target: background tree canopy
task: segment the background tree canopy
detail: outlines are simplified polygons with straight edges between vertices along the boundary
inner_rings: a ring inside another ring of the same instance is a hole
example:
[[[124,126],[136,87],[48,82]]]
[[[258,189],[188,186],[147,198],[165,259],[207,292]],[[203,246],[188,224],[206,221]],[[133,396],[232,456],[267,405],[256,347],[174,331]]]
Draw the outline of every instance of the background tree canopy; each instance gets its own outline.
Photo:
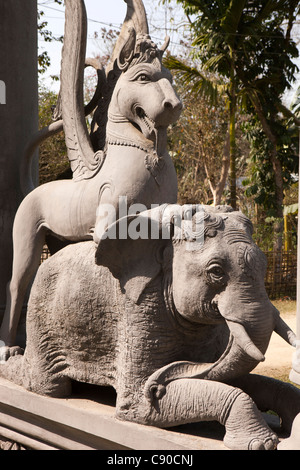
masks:
[[[276,219],[275,227],[277,249],[282,248],[283,214],[285,192],[294,181],[298,168],[298,141],[296,125],[300,123],[295,115],[283,105],[283,95],[292,85],[295,80],[297,68],[294,61],[298,54],[298,49],[292,37],[292,30],[298,15],[300,6],[298,1],[262,0],[221,0],[209,2],[202,0],[178,0],[190,21],[190,26],[193,51],[188,64],[170,56],[165,62],[186,87],[190,86],[211,101],[227,95],[229,112],[230,168],[229,174],[230,204],[237,208],[237,144],[236,140],[237,122],[237,114],[248,116],[243,121],[244,134],[249,140],[250,150],[247,177],[243,182],[248,186],[245,195],[253,196],[256,203],[261,205],[264,211]],[[211,82],[211,87],[207,85],[207,80]]]

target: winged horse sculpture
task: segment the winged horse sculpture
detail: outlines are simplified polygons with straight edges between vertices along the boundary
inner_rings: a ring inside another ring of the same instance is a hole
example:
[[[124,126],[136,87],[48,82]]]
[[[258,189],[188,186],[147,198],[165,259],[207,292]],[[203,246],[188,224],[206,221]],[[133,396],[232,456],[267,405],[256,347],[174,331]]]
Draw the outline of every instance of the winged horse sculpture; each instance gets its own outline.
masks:
[[[28,159],[35,145],[48,136],[63,128],[73,178],[69,180],[52,181],[33,189],[32,184],[25,188],[27,195],[23,200],[16,214],[13,230],[14,253],[12,277],[7,289],[7,302],[0,333],[0,338],[5,344],[6,357],[20,352],[15,343],[18,324],[27,289],[39,266],[41,254],[47,235],[68,243],[94,239],[97,244],[99,235],[95,233],[96,222],[101,228],[101,216],[97,210],[107,203],[115,207],[117,216],[120,196],[126,197],[128,206],[139,202],[148,208],[153,204],[177,203],[177,177],[172,161],[167,151],[167,127],[178,119],[183,106],[173,87],[170,72],[163,67],[161,59],[169,41],[160,49],[150,39],[145,9],[141,0],[127,0],[127,13],[111,61],[105,70],[98,67],[99,83],[95,94],[97,103],[90,134],[86,124],[83,94],[83,87],[86,49],[87,21],[84,0],[66,0],[64,44],[62,54],[60,99],[62,119],[53,123],[36,138],[33,145],[29,145],[23,176],[27,183],[30,165]]]

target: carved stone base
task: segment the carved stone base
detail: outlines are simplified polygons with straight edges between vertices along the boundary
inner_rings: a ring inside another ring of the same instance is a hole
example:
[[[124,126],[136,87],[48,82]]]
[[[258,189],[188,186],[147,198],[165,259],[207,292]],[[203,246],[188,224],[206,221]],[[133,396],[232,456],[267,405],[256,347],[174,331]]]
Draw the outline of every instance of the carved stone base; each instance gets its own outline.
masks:
[[[16,442],[8,440],[0,436],[0,450],[27,450],[25,447]]]
[[[229,450],[223,445],[224,428],[216,422],[207,422],[192,424],[166,430],[117,420],[114,416],[115,395],[113,390],[106,388],[101,388],[101,399],[99,399],[99,388],[78,384],[74,385],[74,393],[70,399],[57,399],[40,396],[30,392],[4,379],[0,379],[0,445],[2,450],[115,450],[172,450],[185,451],[208,450]],[[278,433],[279,421],[273,416],[269,416],[268,423]]]
[[[82,386],[78,384],[74,388],[74,395],[68,399],[57,399],[40,396],[30,392],[4,379],[0,379],[0,436],[23,447],[34,450],[89,450],[93,449],[106,450],[227,450],[222,442],[224,432],[223,428],[215,423],[199,423],[198,427],[194,425],[168,430],[160,429],[117,420],[114,416],[115,395],[112,389],[101,388],[101,400],[99,400],[99,389],[91,386]]]

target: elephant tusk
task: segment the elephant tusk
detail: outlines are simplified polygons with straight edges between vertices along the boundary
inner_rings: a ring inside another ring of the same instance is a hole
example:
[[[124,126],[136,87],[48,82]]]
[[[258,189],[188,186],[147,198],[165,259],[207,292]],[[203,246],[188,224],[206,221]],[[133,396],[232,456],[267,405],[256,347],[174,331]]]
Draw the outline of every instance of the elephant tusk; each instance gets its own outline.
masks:
[[[296,342],[297,338],[295,334],[290,328],[283,320],[280,316],[280,314],[278,310],[274,307],[273,313],[274,313],[275,324],[274,331],[280,336],[288,343],[292,346],[296,348]]]
[[[255,360],[261,362],[265,360],[265,358],[261,351],[255,345],[247,333],[243,325],[234,321],[226,319],[226,322],[235,340],[242,350],[249,356]]]

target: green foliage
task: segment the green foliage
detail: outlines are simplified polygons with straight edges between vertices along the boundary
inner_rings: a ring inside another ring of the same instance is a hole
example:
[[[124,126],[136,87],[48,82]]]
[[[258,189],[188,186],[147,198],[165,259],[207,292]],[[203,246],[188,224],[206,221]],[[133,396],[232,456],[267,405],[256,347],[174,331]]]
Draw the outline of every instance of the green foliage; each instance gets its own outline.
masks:
[[[172,70],[173,74],[180,82],[183,88],[183,92],[187,89],[196,96],[203,96],[210,101],[213,106],[217,103],[218,95],[224,91],[224,87],[219,80],[206,74],[200,72],[199,68],[182,61],[171,55],[167,55],[163,62],[166,67]]]
[[[179,191],[179,202],[184,203],[198,203],[211,204],[216,197],[216,190],[222,178],[222,174],[228,169],[229,154],[228,149],[228,133],[229,111],[226,103],[227,99],[225,94],[219,95],[216,103],[212,107],[210,99],[194,90],[186,87],[185,80],[181,79],[180,75],[176,75],[176,82],[177,90],[183,102],[183,109],[180,119],[170,129],[168,146],[177,172]],[[247,144],[240,131],[238,122],[237,131],[237,152],[240,162],[245,162],[243,156],[248,154]],[[223,196],[218,203],[224,203],[229,202],[224,191]],[[238,176],[242,175],[243,168],[238,168]],[[227,180],[225,175],[224,184]]]
[[[262,97],[270,93],[279,99],[286,88],[290,86],[297,68],[292,59],[298,56],[298,50],[296,45],[287,34],[282,26],[284,21],[292,22],[299,12],[298,2],[292,1],[266,0],[223,0],[208,2],[204,0],[178,0],[183,6],[187,14],[193,14],[192,31],[195,50],[194,54],[210,72],[216,73],[229,79],[230,75],[230,64],[234,55],[235,70],[238,80],[238,86],[241,92],[244,88],[251,88],[260,92]]]
[[[248,176],[243,183],[245,187],[245,195],[249,197],[253,196],[255,203],[261,205],[268,216],[275,216],[277,213],[277,207],[275,194],[276,190],[275,186],[273,165],[270,158],[271,146],[262,129],[258,120],[255,116],[244,124],[244,131],[251,145],[250,157],[248,163]],[[277,155],[281,164],[283,180],[283,187],[284,193],[290,190],[291,184],[293,184],[299,171],[298,144],[298,130],[294,127],[288,127],[285,120],[274,122],[274,130],[276,130],[277,140]]]
[[[297,89],[294,100],[293,101],[292,106],[292,110],[294,114],[298,117],[300,117],[300,85]]]
[[[261,250],[266,252],[271,251],[273,251],[274,239],[274,230],[273,226],[274,220],[270,220],[268,221],[264,220],[262,221],[258,221],[260,222],[254,224],[254,228],[253,239],[255,243],[259,246]]]
[[[200,65],[201,73],[207,71],[215,77],[223,77],[223,83],[229,85],[227,90],[231,112],[232,147],[231,152],[231,185],[235,179],[236,156],[234,135],[236,104],[240,105],[250,116],[248,125],[245,129],[252,148],[249,164],[248,185],[246,195],[254,198],[254,202],[261,204],[270,214],[275,213],[278,218],[282,215],[284,192],[292,181],[291,174],[298,172],[297,147],[294,122],[282,118],[282,95],[293,83],[297,69],[294,59],[298,57],[298,49],[291,37],[291,32],[300,9],[299,1],[293,0],[216,0],[209,2],[205,0],[177,0],[183,7],[190,21],[194,49],[193,57]],[[196,75],[192,69],[190,72],[181,70],[181,74],[185,74],[186,80],[195,88]],[[200,76],[199,82],[208,97],[209,89]],[[174,65],[179,71],[179,65]]]
[[[39,150],[39,183],[42,184],[54,180],[62,178],[66,178],[70,176],[70,167],[66,149],[64,136],[63,132],[61,132],[49,138],[42,143]],[[40,84],[39,95],[39,122],[40,128],[48,126],[52,119],[52,111],[56,104],[57,100],[57,95]]]

